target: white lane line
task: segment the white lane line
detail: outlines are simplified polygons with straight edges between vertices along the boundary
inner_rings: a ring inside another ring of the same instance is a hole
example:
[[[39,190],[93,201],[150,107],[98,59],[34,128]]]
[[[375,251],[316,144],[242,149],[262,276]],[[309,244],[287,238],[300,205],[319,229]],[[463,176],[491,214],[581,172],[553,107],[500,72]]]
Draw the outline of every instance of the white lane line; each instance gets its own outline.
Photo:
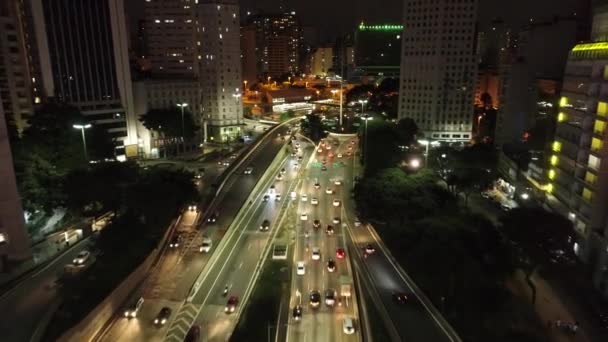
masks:
[[[238,267],[238,269],[241,269],[243,265],[243,262],[241,262]]]

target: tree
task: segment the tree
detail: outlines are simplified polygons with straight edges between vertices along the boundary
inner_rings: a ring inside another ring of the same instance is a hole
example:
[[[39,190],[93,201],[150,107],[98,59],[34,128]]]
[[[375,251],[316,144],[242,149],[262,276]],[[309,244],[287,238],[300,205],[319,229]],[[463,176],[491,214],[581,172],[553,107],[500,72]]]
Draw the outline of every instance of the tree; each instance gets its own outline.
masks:
[[[391,93],[398,92],[399,90],[399,82],[397,78],[386,77],[388,78],[384,78],[380,84],[377,89],[380,92],[385,94],[387,93]]]
[[[350,91],[346,93],[346,102],[348,103],[360,100],[368,100],[373,93],[377,89],[372,85],[367,84],[363,85],[354,86]]]
[[[184,108],[183,123],[182,127],[182,111],[178,106],[173,107],[158,109],[152,109],[140,117],[140,120],[146,128],[160,133],[172,143],[177,150],[177,143],[181,140],[182,134],[184,139],[183,144],[186,141],[190,141],[194,138],[199,127],[195,123],[192,115],[190,111]]]
[[[516,208],[504,216],[501,221],[503,232],[520,248],[519,259],[519,264],[526,276],[526,280],[532,291],[532,304],[536,298],[536,288],[531,278],[544,260],[554,259],[565,260],[575,260],[573,248],[574,238],[573,234],[572,223],[561,215],[549,212],[541,208]]]
[[[418,133],[418,127],[413,119],[409,118],[403,118],[397,122],[396,129],[400,144],[408,146],[416,141],[416,136]]]
[[[320,116],[315,114],[308,114],[305,119],[301,119],[301,126],[304,132],[309,138],[315,142],[317,142],[324,137],[324,132],[323,127]]]

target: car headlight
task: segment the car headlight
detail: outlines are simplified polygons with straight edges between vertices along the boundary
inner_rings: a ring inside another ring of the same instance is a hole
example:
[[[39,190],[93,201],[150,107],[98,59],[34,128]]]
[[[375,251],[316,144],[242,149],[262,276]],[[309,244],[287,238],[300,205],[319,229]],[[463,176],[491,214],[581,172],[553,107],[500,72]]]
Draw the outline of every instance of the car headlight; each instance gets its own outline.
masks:
[[[158,318],[157,317],[154,321],[155,324],[158,324],[159,322]]]
[[[161,324],[165,324],[166,323],[166,319],[163,318],[161,322]]]
[[[228,312],[229,310],[229,308],[227,307],[225,307],[225,312]]]
[[[125,317],[128,317],[130,315],[129,311],[125,311],[124,314]]]

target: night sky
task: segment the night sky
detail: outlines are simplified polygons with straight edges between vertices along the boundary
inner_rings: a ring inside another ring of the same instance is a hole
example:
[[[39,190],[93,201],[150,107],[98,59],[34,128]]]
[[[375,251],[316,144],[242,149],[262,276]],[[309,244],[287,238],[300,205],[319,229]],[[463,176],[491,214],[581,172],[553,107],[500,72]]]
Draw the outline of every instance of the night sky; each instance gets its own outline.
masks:
[[[279,6],[287,3],[287,8],[296,10],[303,24],[316,27],[321,34],[321,40],[328,41],[342,34],[352,31],[361,20],[371,24],[400,23],[403,16],[402,9],[404,0],[240,0],[242,12],[258,9],[273,12],[279,11]],[[501,16],[508,24],[517,27],[526,22],[530,17],[539,18],[545,18],[557,15],[565,15],[573,13],[580,4],[589,0],[479,0],[480,13],[479,22],[482,29],[493,18]],[[132,27],[143,14],[143,6],[144,0],[126,0],[131,16],[130,24]]]

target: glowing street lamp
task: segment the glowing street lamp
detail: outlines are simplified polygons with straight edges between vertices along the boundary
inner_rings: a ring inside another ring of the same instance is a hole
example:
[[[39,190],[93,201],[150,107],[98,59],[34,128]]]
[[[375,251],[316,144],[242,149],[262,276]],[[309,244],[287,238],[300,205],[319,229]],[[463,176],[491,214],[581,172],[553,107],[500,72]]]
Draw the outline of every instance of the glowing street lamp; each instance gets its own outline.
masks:
[[[368,100],[360,100],[358,101],[361,105],[362,111],[361,113],[363,114],[364,110],[365,103],[366,105],[368,102]]]
[[[416,159],[418,158],[410,160],[409,165],[412,169],[416,169],[420,168],[421,164],[420,159]]]
[[[267,79],[267,84],[270,85],[271,76],[268,76]]]
[[[367,145],[368,145],[367,141],[368,131],[367,133],[368,125],[368,121],[372,120],[373,118],[372,116],[366,115],[367,116],[363,116],[361,119],[365,121],[365,131],[364,150],[364,163],[366,166],[367,152]]]
[[[181,117],[182,139],[182,143],[186,142],[185,141],[185,137],[184,120],[184,110],[188,105],[188,103],[178,103],[177,106],[180,107],[181,111]]]
[[[92,127],[91,124],[79,125],[81,124],[74,124],[72,128],[77,129],[81,131],[83,146],[85,161],[88,161],[87,147],[86,142],[85,129],[88,129]]]

